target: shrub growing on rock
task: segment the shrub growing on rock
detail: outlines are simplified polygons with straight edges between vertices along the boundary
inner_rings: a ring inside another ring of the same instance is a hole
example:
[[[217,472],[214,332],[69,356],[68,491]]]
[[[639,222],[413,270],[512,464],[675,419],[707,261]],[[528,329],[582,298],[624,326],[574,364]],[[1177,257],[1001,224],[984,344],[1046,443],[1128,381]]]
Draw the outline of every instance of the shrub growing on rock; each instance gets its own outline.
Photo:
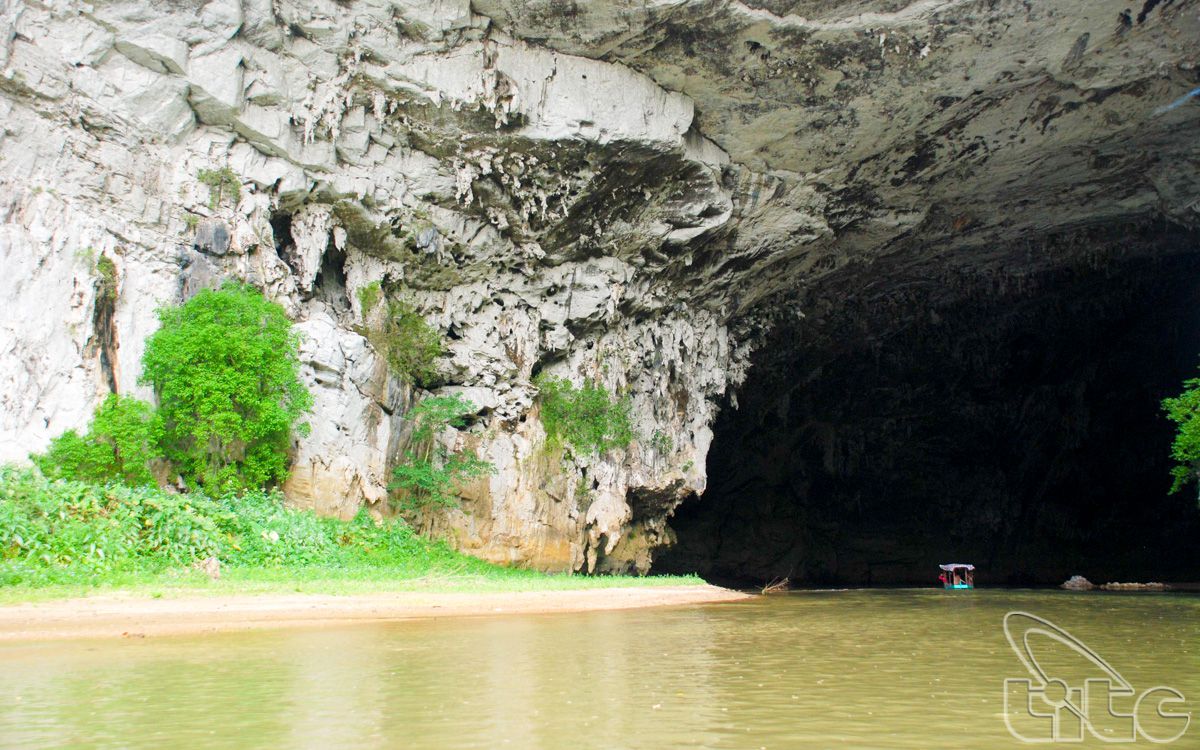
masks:
[[[299,377],[298,338],[282,307],[249,286],[229,283],[218,290],[203,290],[182,306],[161,308],[158,313],[162,326],[147,342],[141,381],[152,385],[158,398],[163,428],[162,451],[186,480],[217,493],[250,489],[280,483],[286,478],[292,431],[306,432],[307,424],[299,424],[300,417],[311,408],[312,398]]]
[[[416,310],[407,300],[387,300],[381,315],[374,317],[375,322],[369,322],[364,333],[371,345],[387,361],[390,371],[412,385],[427,388],[436,385],[439,380],[435,361],[444,351],[439,333]],[[381,301],[382,291],[378,281],[359,289],[359,298],[365,319],[371,319],[373,310]]]
[[[95,267],[98,279],[97,291],[100,298],[111,304],[117,302],[118,292],[118,282],[116,266],[113,260],[108,255],[100,255],[96,262]]]
[[[153,406],[133,397],[110,394],[96,410],[88,431],[83,436],[74,430],[69,430],[53,440],[45,454],[30,456],[46,477],[74,479],[103,483],[118,482],[133,486],[151,485],[155,482],[149,463],[159,455],[159,445],[162,435],[162,424]]]
[[[566,442],[577,453],[584,454],[628,445],[634,439],[630,415],[630,402],[626,399],[614,399],[602,385],[590,381],[577,388],[565,379],[552,377],[543,373],[534,380],[540,392],[541,418],[552,443]]]
[[[406,453],[404,461],[394,468],[394,480],[389,488],[403,491],[399,505],[406,510],[415,510],[431,506],[453,507],[458,503],[457,489],[464,482],[494,473],[494,465],[480,459],[471,451],[451,451],[437,441],[438,434],[448,427],[463,427],[466,423],[466,418],[477,410],[474,404],[459,395],[427,397],[412,409],[410,416],[414,423],[410,449]]]
[[[229,197],[235,206],[239,202],[241,195],[241,181],[233,170],[227,166],[217,170],[201,169],[197,174],[197,180],[209,187],[209,208],[215,210],[224,198]]]

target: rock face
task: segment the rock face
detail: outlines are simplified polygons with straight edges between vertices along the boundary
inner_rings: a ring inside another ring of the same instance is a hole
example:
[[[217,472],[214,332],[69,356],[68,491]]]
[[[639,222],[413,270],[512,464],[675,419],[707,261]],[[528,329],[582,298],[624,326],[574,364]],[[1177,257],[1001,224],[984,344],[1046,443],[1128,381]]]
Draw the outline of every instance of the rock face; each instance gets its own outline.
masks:
[[[462,391],[481,411],[457,439],[497,466],[494,476],[469,489],[461,509],[421,518],[423,528],[487,559],[559,570],[645,570],[674,536],[666,523],[678,505],[703,493],[717,407],[743,383],[753,349],[794,350],[787,322],[807,313],[804,290],[836,277],[839,290],[889,284],[871,266],[932,268],[948,257],[983,274],[1017,265],[1031,273],[1072,262],[1027,241],[1087,226],[1156,220],[1194,228],[1200,220],[1200,146],[1195,137],[1199,21],[1196,2],[1148,2],[1136,13],[1115,2],[889,1],[818,2],[476,0],[215,0],[208,2],[9,3],[0,9],[0,294],[0,460],[19,460],[65,429],[81,426],[110,389],[149,395],[137,381],[143,341],[156,325],[154,309],[230,279],[247,280],[284,305],[306,335],[302,359],[317,403],[285,491],[293,502],[348,516],[364,505],[386,513],[388,473],[407,443],[406,411],[422,395],[392,375],[364,336],[363,290],[409,301],[446,339],[441,391]],[[637,440],[602,456],[564,457],[547,448],[531,377],[541,371],[605,386],[632,399]]]

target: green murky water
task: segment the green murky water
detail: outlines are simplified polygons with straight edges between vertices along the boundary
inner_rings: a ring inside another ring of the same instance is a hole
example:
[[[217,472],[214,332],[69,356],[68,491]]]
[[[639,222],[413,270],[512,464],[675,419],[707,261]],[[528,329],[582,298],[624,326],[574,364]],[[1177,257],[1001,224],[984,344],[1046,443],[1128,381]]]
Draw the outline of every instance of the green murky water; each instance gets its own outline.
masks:
[[[1158,685],[1177,689],[1197,718],[1172,747],[1200,748],[1200,596],[1179,594],[1069,594],[1064,592],[895,590],[797,593],[734,604],[653,610],[426,621],[200,637],[0,645],[0,747],[7,748],[663,748],[1005,748],[1021,746],[1005,725],[1005,679],[1030,676],[1004,638],[1004,613],[1020,609],[1048,619],[1088,646],[1139,693]],[[1103,673],[1094,662],[1052,638],[1033,636],[1036,662],[1068,689]],[[1028,736],[1074,730],[1068,711],[1055,731],[1048,719],[1031,717],[1021,706],[1029,691],[1014,692],[1008,722]],[[1161,739],[1179,731],[1181,720],[1154,716],[1153,701],[1143,700],[1141,729]],[[1131,720],[1087,711],[1092,728],[1112,738],[1135,728]],[[1133,697],[1113,697],[1116,714],[1132,708]]]

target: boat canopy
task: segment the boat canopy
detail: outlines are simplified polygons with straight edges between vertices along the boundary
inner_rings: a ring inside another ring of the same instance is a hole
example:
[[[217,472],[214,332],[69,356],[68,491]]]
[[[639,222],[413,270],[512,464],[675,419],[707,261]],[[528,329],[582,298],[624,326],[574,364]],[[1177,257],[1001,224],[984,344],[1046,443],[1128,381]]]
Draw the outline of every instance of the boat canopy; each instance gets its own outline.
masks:
[[[976,568],[973,564],[955,563],[945,564],[939,565],[939,568],[944,571],[952,571],[956,569],[964,569],[972,571]]]

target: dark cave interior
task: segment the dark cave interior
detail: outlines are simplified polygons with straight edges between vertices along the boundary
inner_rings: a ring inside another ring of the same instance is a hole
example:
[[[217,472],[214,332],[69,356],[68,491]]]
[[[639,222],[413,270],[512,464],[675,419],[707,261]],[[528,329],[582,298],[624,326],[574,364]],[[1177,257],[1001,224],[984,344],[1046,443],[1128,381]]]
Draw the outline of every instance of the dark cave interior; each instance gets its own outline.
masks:
[[[706,494],[679,507],[670,522],[677,541],[656,556],[655,572],[696,572],[717,583],[748,585],[781,578],[812,585],[932,583],[938,562],[975,562],[980,584],[1052,584],[1078,573],[1094,581],[1200,581],[1200,512],[1194,487],[1168,495],[1172,426],[1159,407],[1200,365],[1200,237],[1164,224],[1096,230],[995,252],[986,263],[971,255],[915,260],[901,253],[867,267],[847,267],[789,300],[806,315],[781,314],[753,358],[749,377],[714,425]]]

